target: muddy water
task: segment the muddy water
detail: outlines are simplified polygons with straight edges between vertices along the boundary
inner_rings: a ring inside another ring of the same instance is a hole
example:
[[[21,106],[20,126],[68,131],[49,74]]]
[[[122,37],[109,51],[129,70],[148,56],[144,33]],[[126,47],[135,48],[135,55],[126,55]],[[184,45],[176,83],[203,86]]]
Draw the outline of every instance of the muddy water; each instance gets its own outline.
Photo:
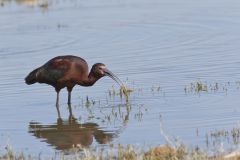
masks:
[[[206,148],[206,134],[216,129],[230,129],[238,125],[240,113],[239,67],[240,63],[240,2],[231,0],[195,1],[186,0],[182,1],[173,0],[169,1],[146,0],[122,1],[77,1],[54,1],[37,3],[33,1],[6,1],[2,0],[0,10],[0,101],[1,105],[0,120],[0,146],[1,150],[8,144],[12,145],[16,151],[20,151],[50,155],[61,150],[67,150],[74,145],[81,145],[85,147],[106,147],[110,144],[134,144],[144,146],[152,146],[166,143],[166,135],[171,138],[176,137],[191,146],[199,145]],[[75,119],[69,119],[69,108],[67,104],[67,92],[63,90],[60,97],[60,107],[62,119],[58,119],[55,104],[56,93],[50,86],[37,84],[28,87],[24,82],[24,77],[33,69],[41,65],[54,56],[72,54],[85,58],[90,66],[96,62],[103,62],[129,86],[135,91],[130,95],[128,104],[118,95],[114,95],[112,85],[118,91],[118,87],[110,78],[102,78],[91,88],[75,87],[72,96],[72,112]],[[207,86],[207,91],[194,88],[191,83],[195,84],[199,81]]]

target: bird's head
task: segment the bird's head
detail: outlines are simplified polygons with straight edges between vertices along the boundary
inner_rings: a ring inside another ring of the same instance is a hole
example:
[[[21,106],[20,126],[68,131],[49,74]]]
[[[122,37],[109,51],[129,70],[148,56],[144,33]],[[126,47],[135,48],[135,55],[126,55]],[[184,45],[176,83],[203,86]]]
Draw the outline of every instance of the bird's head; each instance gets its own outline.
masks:
[[[106,68],[105,64],[101,63],[97,63],[93,65],[91,70],[91,74],[92,73],[94,77],[99,78],[97,79],[104,77],[104,76],[108,76],[118,83],[120,86],[124,86],[120,79],[114,74],[109,70]]]

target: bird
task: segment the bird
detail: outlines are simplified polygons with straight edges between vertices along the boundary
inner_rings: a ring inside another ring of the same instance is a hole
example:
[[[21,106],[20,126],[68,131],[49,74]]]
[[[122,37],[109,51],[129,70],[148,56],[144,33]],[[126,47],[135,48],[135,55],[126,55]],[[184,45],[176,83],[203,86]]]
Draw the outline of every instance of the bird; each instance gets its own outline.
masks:
[[[50,85],[55,88],[55,90],[57,93],[56,102],[56,106],[59,114],[59,94],[60,90],[66,87],[68,92],[68,105],[72,104],[71,103],[71,92],[75,85],[86,86],[86,87],[94,85],[96,81],[105,76],[108,76],[118,83],[120,86],[124,86],[121,80],[114,74],[109,70],[107,68],[104,63],[95,63],[89,73],[88,65],[86,61],[82,58],[77,56],[71,55],[64,55],[62,56],[58,56],[51,59],[42,66],[35,69],[26,76],[25,81],[26,84],[31,85],[35,83],[44,83]]]

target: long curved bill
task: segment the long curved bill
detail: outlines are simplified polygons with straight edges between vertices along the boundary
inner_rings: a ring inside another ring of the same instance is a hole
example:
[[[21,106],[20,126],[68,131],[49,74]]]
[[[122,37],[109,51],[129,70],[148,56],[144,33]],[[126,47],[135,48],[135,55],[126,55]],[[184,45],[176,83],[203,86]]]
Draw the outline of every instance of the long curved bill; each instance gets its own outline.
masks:
[[[106,67],[104,71],[106,76],[108,76],[118,83],[120,85],[121,89],[126,97],[127,100],[128,98],[128,93],[126,88],[122,81],[114,74],[109,70],[108,70]]]
[[[108,70],[106,67],[104,71],[106,76],[108,76],[118,83],[120,86],[124,86],[124,85],[120,79],[114,74],[109,70]]]

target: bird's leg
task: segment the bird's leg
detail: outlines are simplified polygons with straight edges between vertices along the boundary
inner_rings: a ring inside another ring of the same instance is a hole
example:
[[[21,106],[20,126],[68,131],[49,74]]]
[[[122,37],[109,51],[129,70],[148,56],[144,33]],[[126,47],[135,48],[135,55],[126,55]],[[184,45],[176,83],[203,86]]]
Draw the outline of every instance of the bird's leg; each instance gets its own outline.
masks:
[[[72,113],[71,102],[71,92],[73,88],[73,86],[69,86],[68,88],[67,86],[68,96],[68,101],[69,115],[69,119],[70,121],[75,120],[75,119]]]
[[[68,105],[72,104],[71,103],[71,95],[72,87],[67,87],[68,93]]]
[[[72,92],[68,91],[68,105],[72,104],[71,103],[71,93]]]
[[[62,118],[61,117],[59,109],[59,92],[61,91],[57,90],[56,89],[57,94],[56,103],[56,107],[58,114],[58,118]]]
[[[57,91],[56,106],[59,107],[59,91]]]
[[[69,112],[69,116],[72,117],[73,116],[72,111],[72,109],[71,104],[68,104]]]
[[[72,111],[72,109],[71,104],[68,104],[69,112],[69,119],[70,121],[75,120],[77,119],[73,116]]]

